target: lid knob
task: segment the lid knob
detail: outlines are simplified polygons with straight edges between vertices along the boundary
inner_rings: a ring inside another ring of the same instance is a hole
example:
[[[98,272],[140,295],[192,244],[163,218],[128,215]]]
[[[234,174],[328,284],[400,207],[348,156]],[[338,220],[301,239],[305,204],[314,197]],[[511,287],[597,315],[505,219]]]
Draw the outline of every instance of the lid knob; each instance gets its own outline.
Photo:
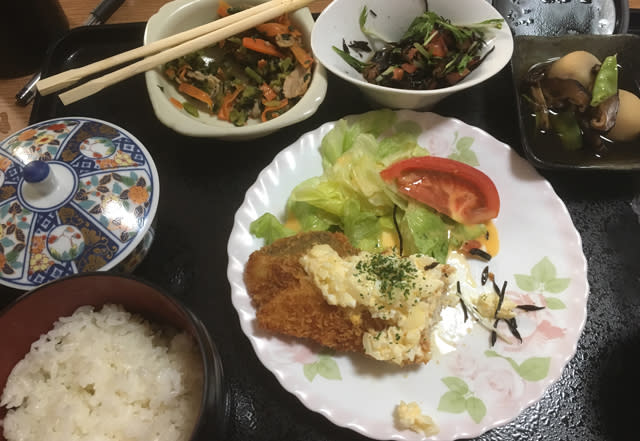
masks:
[[[26,165],[23,170],[23,175],[25,180],[30,183],[39,183],[45,180],[48,176],[50,172],[50,167],[48,163],[44,161],[40,160],[34,160]]]
[[[48,162],[40,160],[34,160],[26,165],[23,170],[23,176],[28,188],[28,194],[24,194],[27,199],[31,199],[50,194],[55,191],[58,185],[53,171],[50,164]]]

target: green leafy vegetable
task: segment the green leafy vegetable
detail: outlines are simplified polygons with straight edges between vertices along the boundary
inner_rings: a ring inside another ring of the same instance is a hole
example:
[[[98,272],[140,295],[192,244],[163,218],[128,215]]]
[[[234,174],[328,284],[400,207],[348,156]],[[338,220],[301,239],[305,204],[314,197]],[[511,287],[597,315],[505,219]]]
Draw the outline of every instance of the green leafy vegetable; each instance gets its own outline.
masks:
[[[359,16],[359,26],[361,30],[364,34],[370,38],[374,39],[378,39],[383,41],[387,41],[384,38],[371,29],[367,28],[366,24],[369,11],[366,6],[364,6]]]
[[[332,49],[348,64],[358,72],[361,73],[363,72],[367,65],[367,63],[359,60],[344,51],[340,49],[335,46],[332,46]]]

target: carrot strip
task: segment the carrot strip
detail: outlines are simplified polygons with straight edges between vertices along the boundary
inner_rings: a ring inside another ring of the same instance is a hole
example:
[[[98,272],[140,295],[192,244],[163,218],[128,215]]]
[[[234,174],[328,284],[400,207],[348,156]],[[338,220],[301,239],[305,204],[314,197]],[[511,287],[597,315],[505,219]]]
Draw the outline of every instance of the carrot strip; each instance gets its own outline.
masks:
[[[289,19],[289,15],[285,13],[277,18],[276,20],[277,22],[285,25],[288,26],[291,24]]]
[[[175,69],[171,68],[167,68],[165,71],[165,74],[169,79],[174,80],[174,79],[176,75]]]
[[[187,64],[181,65],[177,73],[179,79],[183,82],[187,81],[185,76],[188,69],[192,69],[190,68],[192,67]]]
[[[402,68],[398,67],[397,67],[393,69],[393,73],[392,77],[393,79],[398,81],[402,79],[404,75],[404,71]]]
[[[176,108],[180,109],[184,108],[183,107],[182,103],[173,97],[170,97],[170,101]]]
[[[274,45],[267,41],[262,39],[256,38],[244,37],[242,40],[242,45],[248,49],[257,52],[284,58],[284,54],[281,53]]]
[[[284,98],[286,99],[281,100],[279,104],[276,106],[265,107],[261,115],[261,118],[262,122],[266,122],[269,118],[268,117],[268,113],[272,113],[276,111],[285,107],[288,103],[288,99]]]
[[[290,47],[290,48],[296,59],[303,67],[308,68],[313,64],[313,57],[304,49],[295,45]]]
[[[210,96],[204,91],[189,83],[181,83],[178,88],[179,91],[188,95],[198,100],[207,104],[210,109],[213,107],[213,102]]]
[[[243,89],[243,87],[237,87],[234,92],[229,92],[224,98],[221,106],[218,112],[217,117],[222,120],[229,121],[231,112],[233,105],[233,103]]]
[[[230,6],[226,1],[222,0],[220,0],[219,3],[217,10],[217,13],[219,17],[225,17],[229,15],[229,12]]]
[[[264,98],[266,101],[270,101],[274,100],[277,96],[277,95],[274,91],[267,83],[263,83],[260,87],[260,88],[263,93]]]
[[[277,37],[279,35],[288,34],[295,37],[298,37],[302,35],[300,31],[287,24],[276,22],[267,22],[255,27],[260,32],[271,38]]]
[[[288,26],[284,24],[273,22],[267,22],[269,23],[264,23],[255,27],[259,32],[264,34],[269,37],[274,37],[281,34],[286,34],[290,33]]]

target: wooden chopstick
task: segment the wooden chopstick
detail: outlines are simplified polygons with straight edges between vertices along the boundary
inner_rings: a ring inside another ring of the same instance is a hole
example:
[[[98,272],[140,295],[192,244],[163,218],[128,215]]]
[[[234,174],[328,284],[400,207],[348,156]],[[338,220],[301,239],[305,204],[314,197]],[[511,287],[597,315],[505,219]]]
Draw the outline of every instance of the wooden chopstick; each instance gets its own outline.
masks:
[[[40,80],[36,86],[40,94],[44,96],[57,91],[73,84],[85,77],[124,63],[153,54],[222,28],[258,12],[267,10],[281,4],[290,3],[292,0],[272,0],[253,7],[208,23],[128,51],[110,57],[79,68],[69,70]]]
[[[219,19],[198,27],[105,59],[77,69],[72,69],[39,81],[36,86],[42,95],[50,94],[74,83],[87,76],[141,57],[147,57],[137,62],[86,83],[59,95],[62,102],[66,105],[91,95],[113,84],[172,60],[208,46],[284,14],[301,8],[309,4],[312,0],[272,0]]]

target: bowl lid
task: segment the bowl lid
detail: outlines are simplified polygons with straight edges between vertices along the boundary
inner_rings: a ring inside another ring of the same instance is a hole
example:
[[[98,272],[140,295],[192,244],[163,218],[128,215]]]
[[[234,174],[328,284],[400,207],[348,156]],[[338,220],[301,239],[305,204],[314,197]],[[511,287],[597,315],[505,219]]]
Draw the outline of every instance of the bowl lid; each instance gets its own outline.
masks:
[[[27,290],[61,277],[78,273],[111,269],[128,256],[143,239],[154,218],[158,206],[159,180],[155,165],[148,151],[136,138],[122,128],[105,121],[82,117],[64,117],[36,123],[11,135],[0,143],[0,283],[19,289]]]

